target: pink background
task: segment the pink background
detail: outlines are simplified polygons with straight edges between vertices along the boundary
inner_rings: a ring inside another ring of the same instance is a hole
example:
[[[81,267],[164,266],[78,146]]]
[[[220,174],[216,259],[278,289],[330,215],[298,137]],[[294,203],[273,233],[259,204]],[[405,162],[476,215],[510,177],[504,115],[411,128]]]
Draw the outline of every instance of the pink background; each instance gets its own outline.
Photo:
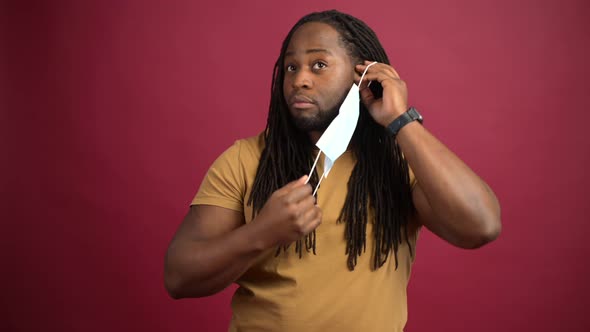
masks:
[[[218,0],[204,4],[196,1],[159,2],[135,1],[3,1],[0,10],[0,61],[1,227],[2,285],[0,331],[225,331],[230,316],[229,303],[232,288],[210,298],[172,301],[163,288],[163,257],[168,244],[210,164],[234,139],[257,134],[265,126],[272,68],[285,35],[298,18],[311,11],[337,7],[364,20],[378,33],[394,66],[409,85],[410,103],[422,110],[428,128],[460,156],[493,187],[502,204],[504,229],[500,239],[479,251],[465,251],[450,246],[428,232],[421,233],[410,289],[408,331],[590,331],[589,259],[590,203],[588,199],[590,146],[588,135],[590,56],[590,2],[582,0],[390,1],[240,1]]]

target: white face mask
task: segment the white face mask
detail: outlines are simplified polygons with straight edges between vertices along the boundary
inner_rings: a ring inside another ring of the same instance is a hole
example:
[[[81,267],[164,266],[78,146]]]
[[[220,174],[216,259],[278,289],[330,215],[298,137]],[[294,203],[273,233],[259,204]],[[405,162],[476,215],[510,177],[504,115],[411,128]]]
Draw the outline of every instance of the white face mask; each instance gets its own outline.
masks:
[[[359,88],[354,82],[345,99],[339,109],[339,113],[324,132],[315,145],[321,150],[316,158],[308,177],[308,181],[315,168],[321,153],[323,152],[325,156],[324,167],[324,171],[313,193],[315,195],[323,178],[327,177],[335,161],[346,151],[356,127],[359,116],[359,109],[360,101]],[[378,62],[373,62],[366,67],[359,82],[360,85],[369,67]]]

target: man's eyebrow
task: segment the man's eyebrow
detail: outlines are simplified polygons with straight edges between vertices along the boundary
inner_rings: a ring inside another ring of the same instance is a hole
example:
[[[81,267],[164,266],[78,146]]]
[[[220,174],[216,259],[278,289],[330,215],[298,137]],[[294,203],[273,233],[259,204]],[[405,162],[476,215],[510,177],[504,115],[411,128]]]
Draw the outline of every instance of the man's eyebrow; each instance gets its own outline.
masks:
[[[313,49],[308,49],[304,52],[307,54],[314,53],[327,53],[328,55],[332,55],[332,51],[331,53],[328,49],[315,48]],[[293,51],[288,51],[285,53],[285,57],[290,56],[292,56],[296,53]]]

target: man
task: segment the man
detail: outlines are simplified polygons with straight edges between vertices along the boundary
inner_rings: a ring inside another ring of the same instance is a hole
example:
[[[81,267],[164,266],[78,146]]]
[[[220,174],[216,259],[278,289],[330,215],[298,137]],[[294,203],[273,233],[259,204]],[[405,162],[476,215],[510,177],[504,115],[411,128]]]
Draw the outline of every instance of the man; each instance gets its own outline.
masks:
[[[500,231],[500,211],[498,201],[488,186],[459,159],[421,125],[416,110],[407,106],[407,87],[392,66],[373,31],[358,19],[335,11],[308,14],[296,24],[285,39],[273,75],[271,102],[266,130],[258,136],[238,141],[218,158],[209,170],[189,211],[168,249],[165,267],[166,287],[173,298],[208,296],[218,292],[234,282],[240,286],[232,299],[233,314],[230,331],[402,331],[407,319],[406,290],[419,230],[422,225],[452,244],[464,248],[477,248],[496,238]],[[319,152],[315,144],[336,116],[353,83],[360,84],[360,118],[348,149],[334,164],[314,198],[312,191],[320,180],[325,159],[321,159],[310,178],[306,176]],[[359,78],[366,71],[363,83]]]

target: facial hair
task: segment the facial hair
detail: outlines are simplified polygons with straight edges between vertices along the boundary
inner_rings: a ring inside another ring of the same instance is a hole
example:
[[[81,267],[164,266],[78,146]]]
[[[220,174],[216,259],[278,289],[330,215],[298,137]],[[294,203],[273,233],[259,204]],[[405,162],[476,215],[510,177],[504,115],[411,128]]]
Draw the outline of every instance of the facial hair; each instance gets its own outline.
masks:
[[[319,131],[325,131],[334,119],[339,113],[339,107],[335,107],[328,111],[319,111],[312,116],[291,115],[294,124],[299,130],[304,132]]]

